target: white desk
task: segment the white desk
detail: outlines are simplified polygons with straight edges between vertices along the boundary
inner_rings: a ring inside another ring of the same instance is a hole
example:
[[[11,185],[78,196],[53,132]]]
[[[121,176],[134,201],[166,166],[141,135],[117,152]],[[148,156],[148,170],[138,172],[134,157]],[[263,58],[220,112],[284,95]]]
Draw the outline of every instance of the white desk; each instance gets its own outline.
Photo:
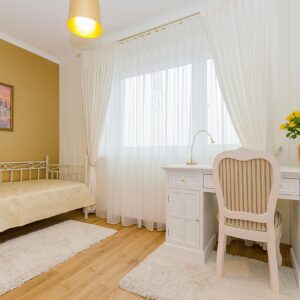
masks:
[[[212,174],[212,166],[206,165],[186,166],[188,165],[169,165],[163,167],[167,175],[167,212],[166,225],[167,229],[165,246],[174,254],[197,263],[204,263],[208,257],[216,242],[216,218],[217,206],[214,197],[214,186]],[[288,200],[300,201],[300,168],[282,167],[281,172],[280,194],[279,199]],[[300,252],[297,256],[291,249],[292,258],[295,271],[296,279],[299,285],[300,275],[299,271],[300,261],[298,263],[295,257],[300,257]]]

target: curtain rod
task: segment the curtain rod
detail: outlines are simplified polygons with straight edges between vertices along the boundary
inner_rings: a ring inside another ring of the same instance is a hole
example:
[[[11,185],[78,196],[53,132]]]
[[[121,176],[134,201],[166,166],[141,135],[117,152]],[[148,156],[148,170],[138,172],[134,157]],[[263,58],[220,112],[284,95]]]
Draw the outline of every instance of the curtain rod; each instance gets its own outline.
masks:
[[[175,24],[180,24],[186,20],[190,19],[198,15],[200,15],[200,12],[197,12],[190,15],[177,19],[161,25],[151,28],[146,30],[129,36],[128,36],[117,41],[122,44],[123,43],[127,42],[133,39],[136,39],[160,30],[164,29],[169,26]],[[76,53],[76,57],[78,58],[81,57],[81,53]]]
[[[201,14],[198,12],[175,20],[169,22],[152,28],[135,34],[121,39],[117,42],[123,43],[128,41],[132,39],[136,39],[140,37],[142,37],[147,34],[151,34],[153,31],[156,32],[161,29],[165,29],[165,27],[175,24],[180,24],[184,21],[194,17]]]

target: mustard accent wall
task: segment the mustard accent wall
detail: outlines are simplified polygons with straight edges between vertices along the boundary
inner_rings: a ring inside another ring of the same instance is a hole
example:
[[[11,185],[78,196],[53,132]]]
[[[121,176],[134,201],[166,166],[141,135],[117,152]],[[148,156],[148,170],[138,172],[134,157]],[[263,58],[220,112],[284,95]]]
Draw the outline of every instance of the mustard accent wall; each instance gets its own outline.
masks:
[[[0,83],[3,83],[14,86],[14,128],[13,132],[0,131],[0,161],[44,160],[46,154],[50,155],[50,162],[57,163],[59,159],[59,72],[59,65],[6,42],[0,39]]]

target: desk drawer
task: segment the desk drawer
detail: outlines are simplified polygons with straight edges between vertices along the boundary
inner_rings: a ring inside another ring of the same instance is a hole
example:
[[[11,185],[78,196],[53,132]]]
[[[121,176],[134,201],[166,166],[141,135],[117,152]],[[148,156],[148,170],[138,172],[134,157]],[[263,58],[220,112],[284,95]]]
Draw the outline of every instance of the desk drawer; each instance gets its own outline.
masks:
[[[170,188],[171,187],[189,187],[198,188],[200,191],[201,185],[201,177],[199,174],[187,173],[180,172],[176,172],[174,173],[170,173],[168,179]]]
[[[213,176],[212,174],[204,174],[204,181],[203,185],[205,189],[214,189],[214,185]]]
[[[284,195],[300,196],[300,183],[299,179],[295,178],[281,178],[279,194]],[[214,189],[213,175],[209,174],[204,174],[204,188],[207,189]]]
[[[292,195],[296,196],[300,195],[300,186],[299,179],[295,178],[281,178],[280,187],[280,191],[279,193],[283,195]]]

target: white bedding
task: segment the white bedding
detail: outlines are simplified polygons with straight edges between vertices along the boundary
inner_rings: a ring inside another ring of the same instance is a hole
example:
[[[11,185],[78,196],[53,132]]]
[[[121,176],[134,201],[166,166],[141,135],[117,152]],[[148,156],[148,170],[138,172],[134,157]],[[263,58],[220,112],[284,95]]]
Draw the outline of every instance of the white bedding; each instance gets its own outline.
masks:
[[[0,232],[1,232],[9,228],[20,226],[39,220],[47,218],[76,209],[96,204],[85,184],[75,182],[60,180],[33,180],[31,181],[4,183],[0,183]]]

